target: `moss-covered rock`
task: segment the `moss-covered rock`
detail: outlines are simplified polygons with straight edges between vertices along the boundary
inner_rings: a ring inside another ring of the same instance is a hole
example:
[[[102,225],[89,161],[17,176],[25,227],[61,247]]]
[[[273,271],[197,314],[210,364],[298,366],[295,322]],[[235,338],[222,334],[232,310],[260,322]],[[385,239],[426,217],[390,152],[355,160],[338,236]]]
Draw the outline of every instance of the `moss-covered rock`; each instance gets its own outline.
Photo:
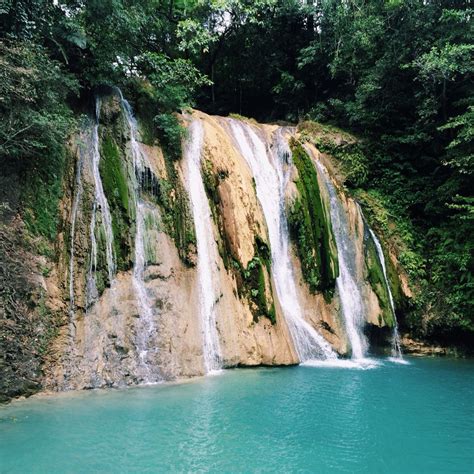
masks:
[[[185,264],[192,266],[195,264],[196,242],[196,237],[194,223],[188,196],[184,188],[181,183],[177,182],[174,195],[172,211],[173,223],[172,232],[178,251],[180,257]]]
[[[166,176],[156,176],[150,168],[145,171],[147,175],[143,181],[145,185],[143,191],[160,206],[162,228],[175,242],[180,259],[188,266],[195,266],[196,239],[193,219],[188,196],[177,171],[177,163],[182,153],[181,141],[185,134],[185,130],[180,123],[176,115],[166,114],[166,121],[161,114],[160,124],[157,120],[156,112],[145,99],[146,95],[139,95],[137,104],[137,112],[142,141],[149,145],[160,146],[162,151],[166,170]],[[161,125],[166,122],[165,130]]]
[[[364,215],[372,229],[376,230],[377,234],[381,239],[385,249],[390,245],[391,252],[399,258],[396,265],[393,258],[386,258],[386,262],[388,278],[397,311],[402,319],[410,312],[414,311],[414,307],[423,299],[418,283],[425,277],[424,262],[420,252],[419,241],[414,233],[413,226],[406,217],[389,211],[390,205],[387,197],[374,190],[368,191],[358,189],[354,194],[363,209]],[[405,290],[402,285],[402,279],[405,279]]]
[[[216,224],[218,224],[218,216],[217,207],[220,201],[218,190],[218,187],[221,182],[226,176],[226,172],[218,173],[214,173],[212,164],[210,160],[203,160],[201,166],[201,173],[205,189],[210,205],[213,218]]]
[[[381,314],[379,316],[379,322],[380,326],[387,326],[391,328],[395,327],[395,318],[391,308],[387,284],[385,280],[381,263],[378,256],[375,244],[369,235],[365,240],[365,261],[367,269],[367,279],[371,286],[377,296],[381,310]]]
[[[248,299],[255,323],[261,317],[267,317],[272,323],[276,323],[276,315],[270,279],[271,269],[271,258],[270,249],[267,243],[257,235],[254,244],[254,255],[245,268],[239,261],[239,256],[234,253],[224,226],[219,191],[219,187],[229,176],[228,171],[219,169],[215,170],[211,161],[203,160],[201,167],[201,172],[205,189],[209,202],[214,222],[218,230],[218,250],[226,269],[235,275],[237,280],[240,296]]]
[[[338,273],[337,249],[328,211],[324,203],[320,192],[316,170],[312,161],[300,143],[292,138],[290,145],[294,164],[298,171],[298,177],[295,182],[298,192],[298,196],[291,205],[288,218],[291,236],[295,244],[302,266],[303,277],[308,284],[311,292],[322,291],[328,295],[332,293]]]
[[[257,236],[255,240],[255,253],[245,269],[237,260],[233,259],[231,268],[238,281],[239,295],[240,296],[248,299],[255,323],[261,317],[267,317],[274,325],[276,322],[276,314],[273,294],[270,280],[271,270],[271,259],[269,245]]]
[[[232,261],[234,260],[238,261],[238,256],[233,254],[229,238],[225,230],[224,222],[222,214],[220,211],[219,206],[221,202],[218,189],[220,184],[228,177],[228,172],[224,170],[219,170],[215,173],[212,162],[209,160],[203,160],[201,166],[201,173],[205,190],[210,206],[212,216],[219,233],[218,244],[218,250],[226,269],[229,270],[236,267],[235,266]]]
[[[43,237],[52,243],[56,237],[60,220],[58,211],[59,203],[63,193],[63,180],[67,162],[72,160],[65,147],[64,149],[54,150],[49,154],[45,154],[34,168],[29,168],[24,172],[22,188],[23,215],[26,226],[32,235]]]
[[[363,186],[367,181],[369,173],[369,160],[365,145],[362,141],[353,135],[338,128],[333,126],[310,121],[306,121],[301,123],[298,127],[302,140],[307,141],[315,145],[319,151],[326,153],[337,159],[338,167],[344,177],[344,181],[347,186],[352,187]]]
[[[105,193],[107,197],[112,218],[112,222],[114,239],[114,250],[118,270],[126,270],[130,268],[132,264],[131,254],[133,245],[133,215],[131,211],[131,200],[128,184],[125,159],[123,150],[118,146],[113,135],[109,129],[105,129],[101,143],[101,149],[100,172]]]
[[[32,244],[29,231],[20,220],[6,216],[0,208],[0,403],[6,402],[12,398],[19,396],[29,396],[42,389],[42,367],[51,345],[64,321],[64,314],[56,308],[52,309],[50,300],[43,286],[44,282],[42,278],[48,276],[55,262],[46,258],[40,259],[34,254],[38,251]]]

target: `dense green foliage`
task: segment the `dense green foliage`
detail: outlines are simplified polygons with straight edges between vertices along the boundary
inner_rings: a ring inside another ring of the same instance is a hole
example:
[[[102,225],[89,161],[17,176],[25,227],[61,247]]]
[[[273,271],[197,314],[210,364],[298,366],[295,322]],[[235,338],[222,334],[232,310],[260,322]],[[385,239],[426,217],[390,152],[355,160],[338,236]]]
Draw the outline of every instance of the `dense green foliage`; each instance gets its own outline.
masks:
[[[68,92],[75,90],[75,81],[63,71],[58,63],[50,59],[43,48],[30,42],[23,41],[15,43],[0,41],[0,163],[6,173],[15,169],[22,177],[24,193],[23,199],[27,206],[26,221],[32,233],[53,240],[56,234],[58,216],[57,208],[66,156],[65,147],[66,135],[72,123],[72,115],[65,103],[65,98]]]
[[[356,143],[317,143],[346,165],[347,187],[361,199],[370,222],[388,240],[395,236],[401,247],[400,261],[418,287],[417,309],[408,322],[418,334],[452,339],[474,337],[473,179],[474,108],[472,79],[473,63],[473,11],[468,1],[400,0],[325,0],[306,2],[295,0],[103,0],[83,1],[7,0],[0,5],[0,157],[3,169],[15,168],[35,192],[25,193],[23,200],[29,230],[52,240],[56,232],[55,209],[59,197],[65,139],[73,123],[71,110],[83,111],[92,93],[101,85],[119,85],[133,101],[136,110],[150,117],[156,129],[150,133],[150,141],[158,137],[170,157],[178,157],[182,130],[174,113],[194,104],[212,113],[240,113],[260,119],[327,122],[352,131],[361,139]]]

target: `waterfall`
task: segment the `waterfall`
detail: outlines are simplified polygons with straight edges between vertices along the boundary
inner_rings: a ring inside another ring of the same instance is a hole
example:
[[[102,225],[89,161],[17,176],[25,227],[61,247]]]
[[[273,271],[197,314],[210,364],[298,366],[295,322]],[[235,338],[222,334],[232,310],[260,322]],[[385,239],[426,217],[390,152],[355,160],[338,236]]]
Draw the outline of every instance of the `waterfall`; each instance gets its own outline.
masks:
[[[86,289],[86,308],[89,308],[92,304],[98,297],[98,292],[95,280],[95,270],[97,267],[97,242],[95,234],[96,220],[96,213],[97,203],[98,202],[94,201],[91,219],[90,228],[91,249],[89,266],[87,278]]]
[[[218,284],[212,276],[218,272],[217,266],[218,254],[212,231],[213,227],[211,213],[201,174],[201,153],[203,144],[204,134],[202,123],[198,120],[194,119],[189,127],[189,138],[185,148],[184,159],[187,175],[187,189],[191,202],[197,242],[197,252],[198,260],[197,265],[200,303],[199,307],[203,340],[203,353],[206,372],[218,370],[221,366],[220,345],[216,325],[216,303],[220,294],[217,290]]]
[[[401,348],[400,339],[398,328],[398,324],[396,316],[394,300],[390,286],[387,274],[385,259],[381,244],[374,232],[369,227],[369,231],[377,250],[379,261],[381,265],[386,286],[388,294],[391,311],[394,319],[394,323],[392,339],[392,357],[403,359]]]
[[[156,381],[160,378],[158,374],[153,374],[153,364],[150,360],[150,344],[152,352],[155,349],[153,345],[153,337],[156,331],[153,311],[144,282],[144,274],[147,262],[146,251],[146,230],[145,221],[147,213],[156,211],[142,197],[142,192],[144,185],[143,178],[150,167],[147,157],[142,151],[137,139],[138,135],[137,123],[130,105],[123,97],[120,90],[116,90],[121,100],[122,109],[130,132],[130,148],[134,173],[132,180],[135,206],[136,222],[134,261],[132,280],[137,302],[141,325],[138,331],[137,345],[144,381],[148,383]]]
[[[70,302],[69,313],[72,320],[74,318],[75,310],[74,274],[75,259],[75,235],[77,216],[83,191],[82,178],[84,160],[87,152],[82,144],[81,144],[77,163],[74,186],[75,192],[72,205],[71,214],[70,243],[69,268],[69,290]]]
[[[96,236],[97,218],[97,211],[100,210],[101,220],[101,225],[105,239],[105,249],[109,284],[112,284],[115,272],[115,266],[113,246],[113,236],[112,219],[107,199],[105,195],[99,169],[100,159],[99,132],[99,125],[100,109],[101,103],[99,98],[96,98],[96,112],[95,123],[92,130],[91,151],[90,149],[91,163],[91,168],[94,180],[95,195],[91,223],[91,264],[88,281],[88,294],[87,298],[89,303],[95,299],[97,293],[95,279],[95,273],[97,269],[97,263],[98,245]]]
[[[148,360],[149,352],[149,345],[152,340],[154,329],[153,312],[148,297],[144,283],[144,273],[146,265],[145,247],[144,243],[145,225],[145,205],[142,201],[138,200],[136,206],[136,224],[134,264],[133,273],[133,284],[138,304],[139,313],[143,327],[138,332],[137,346],[139,354],[141,366],[145,373],[144,378],[146,382],[150,382],[150,368]]]
[[[290,259],[288,226],[285,214],[285,190],[289,177],[289,167],[284,163],[292,158],[287,145],[283,145],[281,130],[277,132],[274,153],[268,153],[265,144],[250,125],[233,119],[229,119],[231,130],[243,156],[247,162],[255,179],[257,196],[263,210],[268,229],[272,260],[272,273],[279,301],[292,338],[300,362],[305,362],[314,358],[336,359],[336,355],[330,346],[325,340],[303,317],[303,313],[298,299],[295,279]]]
[[[330,198],[330,209],[331,221],[334,233],[338,251],[339,271],[339,276],[336,281],[336,284],[340,299],[348,338],[351,346],[353,359],[364,359],[367,344],[363,332],[364,317],[365,309],[360,289],[357,284],[357,280],[355,264],[357,254],[354,241],[351,236],[347,215],[334,186],[325,167],[318,160],[316,163],[317,167],[324,182]]]

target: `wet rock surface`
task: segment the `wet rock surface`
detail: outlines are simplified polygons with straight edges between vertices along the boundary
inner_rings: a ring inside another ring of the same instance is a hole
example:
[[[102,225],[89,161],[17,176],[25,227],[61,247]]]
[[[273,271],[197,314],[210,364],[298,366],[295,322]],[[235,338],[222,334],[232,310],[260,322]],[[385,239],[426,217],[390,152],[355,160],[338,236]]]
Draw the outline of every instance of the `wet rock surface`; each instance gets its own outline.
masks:
[[[9,285],[2,285],[2,302],[11,297],[10,290],[18,293],[16,311],[7,314],[4,303],[0,308],[0,391],[5,399],[42,389],[61,390],[113,387],[198,376],[205,373],[202,323],[198,317],[199,293],[195,237],[186,234],[186,260],[178,247],[173,219],[179,219],[179,232],[188,233],[189,209],[184,205],[181,215],[171,206],[185,188],[186,175],[182,162],[169,163],[158,145],[142,144],[137,134],[139,150],[146,158],[143,190],[139,196],[144,210],[145,267],[140,278],[151,316],[148,321],[144,319],[141,300],[136,288],[134,237],[137,228],[135,172],[132,157],[131,135],[124,122],[123,106],[117,96],[103,102],[98,136],[101,153],[105,153],[103,143],[113,141],[121,168],[100,169],[100,173],[121,173],[107,177],[110,183],[121,183],[122,188],[106,187],[107,200],[114,203],[112,219],[122,216],[119,228],[114,221],[115,256],[122,251],[123,259],[111,283],[104,276],[105,260],[100,211],[94,210],[94,176],[86,158],[80,176],[80,193],[77,187],[77,170],[82,157],[90,153],[90,134],[87,127],[72,140],[71,148],[73,156],[65,176],[63,199],[58,210],[61,220],[56,246],[57,261],[42,262],[34,253],[28,253],[21,244],[21,220],[15,223],[15,213],[9,211],[3,214],[7,227],[1,227],[0,276]],[[213,276],[220,285],[214,306],[223,367],[296,364],[299,359],[275,286],[270,260],[268,227],[257,195],[254,176],[230,132],[228,120],[194,111],[193,118],[201,121],[204,129],[204,142],[201,159],[202,175],[212,214],[211,232],[218,249]],[[313,292],[306,282],[294,242],[289,252],[303,318],[341,355],[349,355],[351,350],[341,312],[340,294]],[[349,222],[349,232],[356,251],[354,266],[365,304],[365,320],[368,324],[387,329],[380,300],[369,282],[366,265],[363,216],[355,202],[341,193],[340,198]],[[253,124],[255,132],[271,152],[278,126]],[[293,165],[284,196],[287,205],[298,198],[298,172]],[[428,348],[406,338],[406,352],[425,354],[442,354],[441,348]],[[90,293],[92,235],[96,240],[95,294]],[[178,186],[164,194],[169,185],[171,169]],[[314,147],[310,152],[314,160],[324,158]],[[73,236],[71,226],[75,198],[77,203]],[[322,205],[328,206],[328,195],[321,192]],[[402,279],[402,290],[409,296],[408,284]],[[94,211],[98,218],[93,232],[91,222]],[[40,272],[41,265],[48,267],[47,277]],[[44,348],[31,341],[43,340]],[[40,339],[46,330],[49,339]]]

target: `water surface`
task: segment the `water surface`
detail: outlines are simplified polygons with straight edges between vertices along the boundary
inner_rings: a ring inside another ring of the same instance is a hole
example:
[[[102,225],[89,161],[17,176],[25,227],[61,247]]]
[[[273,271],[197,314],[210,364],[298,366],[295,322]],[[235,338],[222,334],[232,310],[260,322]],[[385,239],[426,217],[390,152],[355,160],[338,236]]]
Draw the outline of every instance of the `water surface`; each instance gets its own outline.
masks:
[[[0,472],[191,472],[359,472],[370,473],[393,472],[474,472],[474,362],[443,359],[410,359],[410,365],[395,364],[385,359],[378,367],[367,370],[339,367],[300,367],[265,369],[231,370],[184,384],[170,384],[122,390],[101,390],[44,397],[14,403],[0,409]]]

